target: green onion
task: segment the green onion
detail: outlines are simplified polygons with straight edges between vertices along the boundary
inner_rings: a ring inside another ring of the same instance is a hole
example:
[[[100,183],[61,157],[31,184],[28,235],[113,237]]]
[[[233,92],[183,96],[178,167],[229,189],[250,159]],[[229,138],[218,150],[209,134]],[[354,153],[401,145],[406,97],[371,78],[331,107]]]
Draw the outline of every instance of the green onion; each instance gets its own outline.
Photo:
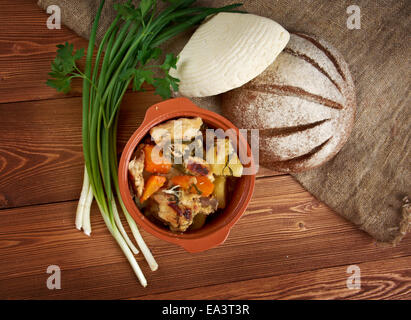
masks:
[[[52,70],[47,84],[63,92],[69,92],[72,78],[79,77],[83,79],[82,103],[83,107],[82,130],[82,139],[85,164],[83,185],[76,214],[76,227],[83,230],[89,236],[91,232],[90,207],[94,197],[106,226],[121,248],[142,285],[146,286],[147,282],[134,256],[138,251],[123,227],[117,207],[116,198],[129,225],[134,238],[150,267],[154,271],[159,267],[143,239],[135,222],[128,212],[121,198],[118,183],[118,161],[116,148],[117,136],[118,114],[123,97],[131,82],[134,90],[140,90],[143,82],[154,85],[156,92],[164,98],[171,98],[171,88],[177,91],[179,80],[168,75],[170,68],[176,68],[177,58],[172,54],[166,54],[163,65],[149,65],[149,62],[159,58],[161,51],[157,46],[178,34],[202,22],[207,16],[224,11],[239,12],[234,10],[239,4],[218,8],[200,8],[190,7],[196,0],[175,0],[161,12],[157,12],[157,0],[142,0],[137,8],[129,2],[114,5],[117,15],[105,34],[98,48],[94,65],[92,60],[97,29],[104,2],[100,4],[91,30],[84,71],[79,70],[75,62],[85,54],[83,49],[73,51],[73,44],[58,45],[57,55],[52,64]],[[156,77],[153,71],[156,67],[163,73],[163,77]]]

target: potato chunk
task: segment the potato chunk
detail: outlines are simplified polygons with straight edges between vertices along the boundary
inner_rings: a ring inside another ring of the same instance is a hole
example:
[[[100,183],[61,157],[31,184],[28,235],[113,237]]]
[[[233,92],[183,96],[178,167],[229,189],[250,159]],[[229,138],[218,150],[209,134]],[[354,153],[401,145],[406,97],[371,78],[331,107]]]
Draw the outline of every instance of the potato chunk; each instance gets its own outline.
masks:
[[[226,177],[224,176],[217,176],[214,182],[214,189],[213,194],[216,199],[217,199],[218,203],[218,208],[222,208],[221,209],[226,207]]]
[[[213,174],[221,176],[228,176],[241,177],[243,171],[243,167],[229,139],[218,139],[214,147],[210,148],[207,152],[207,161],[210,163]]]

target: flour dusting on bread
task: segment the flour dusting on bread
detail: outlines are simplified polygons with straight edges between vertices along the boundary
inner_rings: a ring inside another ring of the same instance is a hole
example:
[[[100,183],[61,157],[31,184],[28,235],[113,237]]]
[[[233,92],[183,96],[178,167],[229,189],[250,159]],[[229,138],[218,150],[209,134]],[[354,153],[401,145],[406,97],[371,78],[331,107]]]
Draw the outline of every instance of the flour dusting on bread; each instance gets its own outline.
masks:
[[[337,50],[324,41],[312,36],[292,32],[289,42],[284,50],[270,66],[261,74],[243,86],[226,93],[222,97],[222,113],[235,123],[239,128],[260,129],[260,164],[264,165],[276,170],[288,172],[297,172],[313,168],[332,158],[341,148],[347,140],[353,125],[355,110],[355,95],[353,82],[347,64]]]

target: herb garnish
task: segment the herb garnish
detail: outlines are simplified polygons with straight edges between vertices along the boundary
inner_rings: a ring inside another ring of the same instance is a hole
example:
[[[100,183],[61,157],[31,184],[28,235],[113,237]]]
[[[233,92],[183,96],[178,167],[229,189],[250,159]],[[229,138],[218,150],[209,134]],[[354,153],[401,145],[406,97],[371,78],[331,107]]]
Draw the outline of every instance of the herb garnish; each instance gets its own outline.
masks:
[[[199,189],[196,184],[195,185],[194,183],[190,185],[195,188],[196,192],[200,195],[202,195],[202,191],[200,190]]]

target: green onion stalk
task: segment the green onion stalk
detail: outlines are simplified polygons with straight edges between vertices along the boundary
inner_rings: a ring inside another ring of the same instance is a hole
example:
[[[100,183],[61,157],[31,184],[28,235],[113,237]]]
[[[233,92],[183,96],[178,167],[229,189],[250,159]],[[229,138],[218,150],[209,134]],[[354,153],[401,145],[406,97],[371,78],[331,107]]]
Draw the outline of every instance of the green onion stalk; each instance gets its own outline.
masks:
[[[96,34],[103,6],[105,1],[101,1],[91,31],[87,52],[84,71],[80,70],[75,62],[84,56],[84,48],[74,51],[73,44],[58,45],[57,55],[51,66],[50,79],[46,80],[48,85],[66,93],[70,91],[71,79],[78,77],[83,79],[82,103],[83,107],[82,122],[82,140],[85,165],[83,185],[77,209],[75,225],[78,229],[82,229],[86,235],[91,235],[90,210],[93,199],[95,199],[105,224],[125,255],[142,285],[147,286],[146,279],[134,256],[139,251],[124,229],[118,210],[117,203],[120,207],[130,228],[135,241],[142,252],[152,271],[156,270],[158,265],[143,239],[134,221],[125,207],[120,194],[118,182],[117,131],[120,104],[126,91],[132,83],[133,90],[140,91],[144,82],[155,86],[155,93],[170,99],[172,90],[177,91],[179,80],[169,75],[169,69],[176,68],[177,58],[171,53],[164,55],[163,63],[159,65],[150,64],[151,61],[157,60],[163,55],[159,45],[180,33],[202,22],[207,16],[220,12],[241,12],[236,10],[240,3],[218,8],[191,7],[196,0],[174,0],[162,11],[157,10],[157,0],[142,0],[136,8],[130,1],[123,4],[115,4],[114,8],[117,12],[116,17],[105,33],[98,47],[94,63],[93,56],[95,48]],[[163,75],[159,76],[153,71],[157,69]]]

